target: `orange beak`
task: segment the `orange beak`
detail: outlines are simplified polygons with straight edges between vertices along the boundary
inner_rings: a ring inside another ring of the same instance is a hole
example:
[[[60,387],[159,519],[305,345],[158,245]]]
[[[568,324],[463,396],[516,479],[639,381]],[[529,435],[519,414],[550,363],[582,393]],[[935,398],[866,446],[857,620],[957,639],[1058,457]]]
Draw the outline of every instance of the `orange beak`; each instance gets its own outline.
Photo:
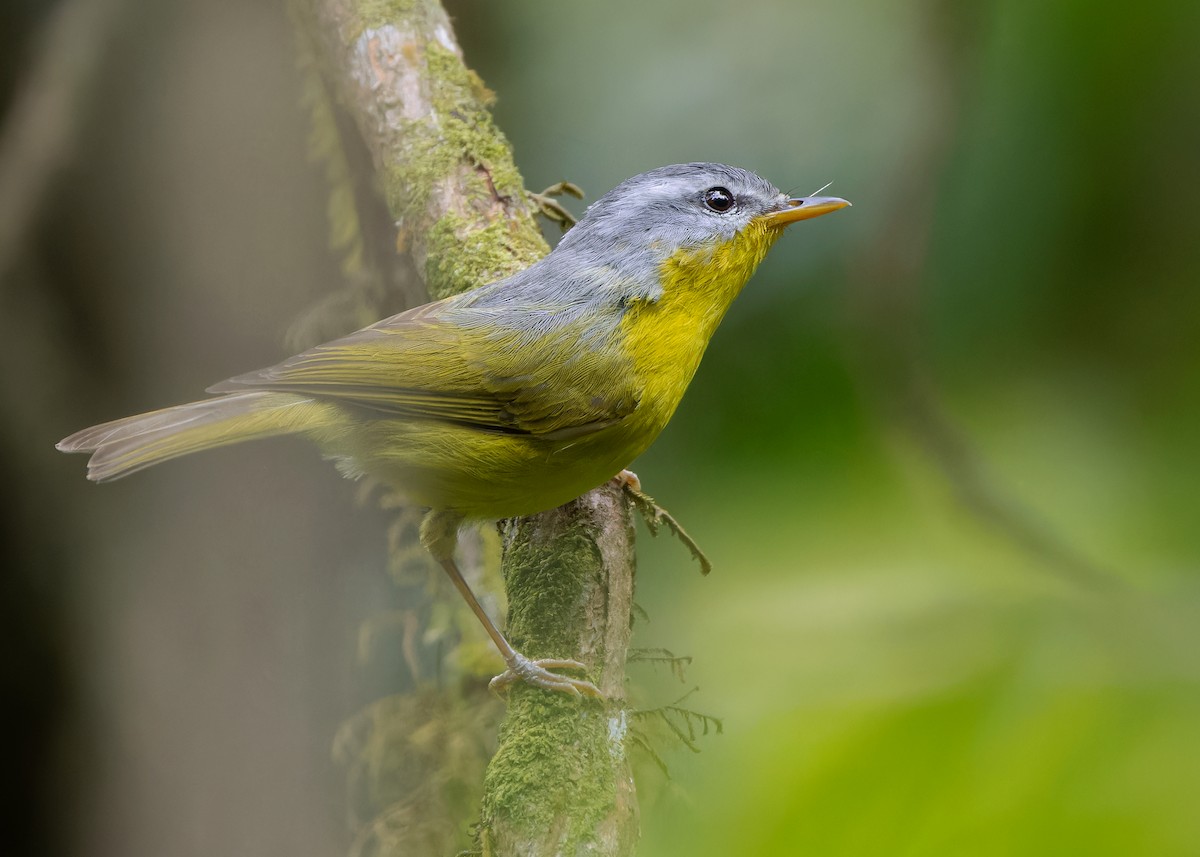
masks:
[[[849,202],[843,199],[834,197],[808,197],[788,199],[782,209],[761,216],[768,225],[780,229],[794,222],[813,218],[850,206]]]

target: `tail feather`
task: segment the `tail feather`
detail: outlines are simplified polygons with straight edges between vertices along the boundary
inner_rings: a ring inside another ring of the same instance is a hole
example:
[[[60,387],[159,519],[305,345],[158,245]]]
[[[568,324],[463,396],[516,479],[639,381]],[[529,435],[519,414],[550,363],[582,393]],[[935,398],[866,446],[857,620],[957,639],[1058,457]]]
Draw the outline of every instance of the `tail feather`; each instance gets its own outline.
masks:
[[[322,410],[328,407],[304,396],[282,393],[248,392],[227,395],[124,418],[82,430],[59,442],[56,447],[63,452],[92,452],[88,467],[88,479],[99,482],[111,481],[173,458],[204,450],[248,440],[294,433],[313,427],[315,409]]]

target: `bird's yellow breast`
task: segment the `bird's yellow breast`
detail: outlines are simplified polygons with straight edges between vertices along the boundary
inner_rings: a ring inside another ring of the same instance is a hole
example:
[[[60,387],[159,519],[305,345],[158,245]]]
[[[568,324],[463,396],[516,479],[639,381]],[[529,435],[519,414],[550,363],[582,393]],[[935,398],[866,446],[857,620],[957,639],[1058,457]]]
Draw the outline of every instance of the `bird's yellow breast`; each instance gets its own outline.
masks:
[[[716,245],[676,251],[660,267],[662,294],[658,300],[639,303],[629,308],[623,321],[624,347],[644,387],[636,419],[652,434],[647,443],[665,426],[681,400],[720,321],[779,235],[779,231],[753,222],[729,241]]]

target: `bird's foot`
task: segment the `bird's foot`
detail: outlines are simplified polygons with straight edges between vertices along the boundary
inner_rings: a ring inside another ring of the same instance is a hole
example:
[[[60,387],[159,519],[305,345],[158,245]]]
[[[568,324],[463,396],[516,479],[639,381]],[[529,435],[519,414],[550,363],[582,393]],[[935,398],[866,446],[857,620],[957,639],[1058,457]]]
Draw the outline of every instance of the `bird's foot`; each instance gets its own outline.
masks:
[[[529,197],[537,208],[538,213],[559,225],[564,232],[576,223],[578,219],[554,198],[559,196],[568,195],[582,200],[584,196],[582,189],[569,181],[561,181],[539,192],[527,192]]]
[[[641,482],[637,474],[630,470],[624,469],[617,474],[613,478],[617,485],[633,492],[641,493],[642,489]]]
[[[566,693],[576,696],[588,696],[600,699],[604,698],[602,692],[589,681],[572,678],[550,671],[560,669],[569,669],[586,671],[586,665],[578,661],[569,659],[546,659],[532,660],[514,651],[512,658],[507,659],[508,670],[491,680],[488,688],[497,693],[517,682],[523,682],[543,689]]]

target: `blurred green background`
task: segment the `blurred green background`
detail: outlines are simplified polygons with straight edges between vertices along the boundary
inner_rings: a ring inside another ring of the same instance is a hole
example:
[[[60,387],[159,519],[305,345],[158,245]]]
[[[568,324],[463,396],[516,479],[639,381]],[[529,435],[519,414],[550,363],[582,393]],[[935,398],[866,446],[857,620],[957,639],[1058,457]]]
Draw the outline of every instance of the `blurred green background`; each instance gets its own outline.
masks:
[[[1200,4],[929,0],[546,3],[451,3],[467,59],[498,94],[497,114],[532,190],[567,177],[595,197],[627,176],[664,163],[714,159],[753,168],[786,190],[810,193],[829,181],[855,208],[790,230],[727,318],[674,422],[634,469],[707,550],[717,570],[706,580],[666,536],[640,543],[639,601],[649,616],[634,641],[694,658],[683,684],[664,669],[634,667],[634,699],[647,707],[674,701],[723,719],[723,735],[698,739],[699,755],[663,740],[670,779],[642,760],[643,854],[1200,855],[1200,160]],[[15,854],[345,853],[340,777],[327,750],[337,727],[371,692],[355,657],[356,624],[395,596],[384,574],[386,516],[355,506],[355,489],[298,442],[254,445],[178,462],[103,489],[84,483],[82,460],[55,454],[52,442],[83,425],[194,397],[210,382],[284,357],[284,332],[307,308],[343,284],[327,243],[323,174],[311,163],[289,24],[277,2],[110,2],[100,57],[73,111],[72,149],[0,273],[3,420],[0,471],[7,489],[3,680],[17,701]],[[3,11],[2,96],[12,118],[48,22],[69,5],[24,1]]]

